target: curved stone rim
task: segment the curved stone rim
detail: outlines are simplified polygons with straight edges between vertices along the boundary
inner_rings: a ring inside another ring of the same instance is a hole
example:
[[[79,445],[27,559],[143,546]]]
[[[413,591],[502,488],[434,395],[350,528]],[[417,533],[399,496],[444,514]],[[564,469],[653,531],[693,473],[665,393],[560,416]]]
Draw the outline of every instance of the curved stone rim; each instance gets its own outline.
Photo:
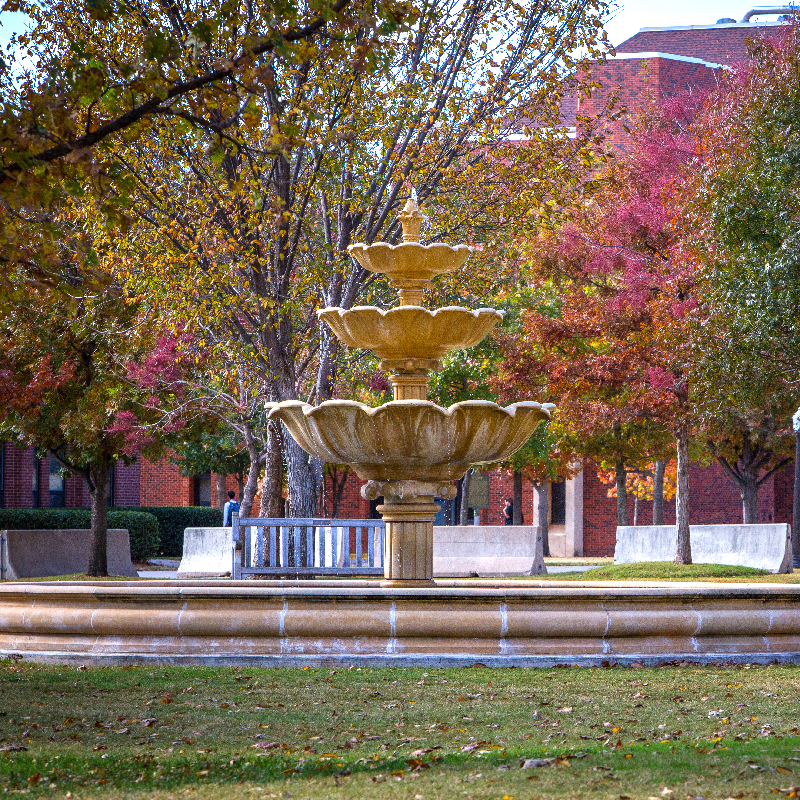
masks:
[[[304,450],[320,460],[331,463],[346,463],[364,480],[389,481],[407,480],[428,481],[450,481],[458,479],[472,464],[494,463],[505,460],[522,447],[540,423],[548,419],[553,405],[528,400],[505,407],[485,400],[467,400],[444,408],[426,400],[396,400],[374,408],[352,400],[333,400],[314,406],[295,400],[267,404],[269,419],[281,419],[293,437]],[[426,436],[419,435],[421,425],[431,432]],[[525,412],[519,424],[514,421],[518,412]]]
[[[358,306],[351,309],[327,307],[316,312],[319,319],[329,326],[339,340],[348,347],[371,350],[381,359],[427,358],[438,359],[455,350],[470,348],[482,341],[503,318],[503,312],[489,308],[473,309],[451,306],[430,310],[421,306],[413,305],[384,309],[374,306]]]
[[[501,319],[505,316],[506,312],[497,309],[486,307],[474,309],[458,306],[448,306],[431,309],[420,306],[408,305],[410,306],[398,306],[386,309],[375,306],[355,306],[349,309],[331,306],[316,310],[318,319],[336,312],[340,318],[354,312],[361,312],[368,311],[378,313],[382,318],[398,314],[407,314],[411,312],[422,312],[434,318],[441,312],[454,312],[471,315],[476,318],[489,313],[496,315]]]
[[[372,417],[382,413],[387,413],[387,409],[394,407],[412,407],[429,408],[434,411],[440,412],[443,416],[450,417],[462,408],[490,408],[505,413],[513,419],[518,408],[525,409],[540,409],[549,417],[556,405],[552,403],[540,403],[536,401],[520,401],[505,407],[491,401],[478,399],[461,401],[448,407],[439,406],[429,400],[399,400],[391,401],[379,406],[369,406],[357,401],[342,399],[333,399],[314,406],[299,400],[290,400],[266,403],[266,407],[270,409],[268,414],[269,420],[274,417],[279,409],[301,407],[305,416],[311,416],[320,409],[334,407],[356,408]]]
[[[429,281],[436,276],[454,271],[464,264],[473,250],[470,246],[462,244],[454,246],[443,243],[435,243],[424,245],[414,242],[405,242],[393,245],[383,241],[370,245],[363,243],[352,244],[348,248],[348,253],[370,272],[386,275],[393,286],[395,281],[405,282],[416,280]],[[400,257],[414,252],[418,253],[416,258]],[[373,258],[377,261],[382,263],[373,263]]]
[[[357,251],[365,251],[371,248],[386,249],[393,251],[405,248],[413,248],[425,250],[445,249],[454,252],[462,252],[466,251],[471,254],[475,248],[465,244],[452,245],[442,242],[435,242],[425,245],[418,242],[401,242],[396,244],[380,241],[372,244],[360,243],[356,243],[349,245],[347,249],[349,253]]]

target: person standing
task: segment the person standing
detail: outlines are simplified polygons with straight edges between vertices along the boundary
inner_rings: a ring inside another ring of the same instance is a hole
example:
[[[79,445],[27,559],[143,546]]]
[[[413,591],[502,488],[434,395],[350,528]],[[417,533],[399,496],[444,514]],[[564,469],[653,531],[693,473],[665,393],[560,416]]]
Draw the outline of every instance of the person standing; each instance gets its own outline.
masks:
[[[231,490],[232,491],[228,491],[228,496],[229,500],[225,503],[223,511],[223,527],[228,527],[232,525],[232,515],[239,512],[240,505],[235,499],[235,492]]]
[[[512,498],[507,498],[506,503],[503,509],[503,521],[504,525],[513,525],[513,503]]]

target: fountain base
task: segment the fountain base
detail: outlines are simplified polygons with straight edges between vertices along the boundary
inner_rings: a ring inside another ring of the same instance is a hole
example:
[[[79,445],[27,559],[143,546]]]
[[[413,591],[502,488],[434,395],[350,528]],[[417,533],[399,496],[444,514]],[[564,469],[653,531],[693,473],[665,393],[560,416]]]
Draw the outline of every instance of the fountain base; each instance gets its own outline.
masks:
[[[433,586],[433,522],[441,507],[434,502],[434,497],[453,498],[456,494],[456,487],[450,483],[411,480],[391,481],[378,481],[370,480],[361,489],[362,497],[372,500],[383,495],[385,503],[376,507],[386,524],[384,562],[384,573],[387,586],[408,585],[417,586],[424,582]]]

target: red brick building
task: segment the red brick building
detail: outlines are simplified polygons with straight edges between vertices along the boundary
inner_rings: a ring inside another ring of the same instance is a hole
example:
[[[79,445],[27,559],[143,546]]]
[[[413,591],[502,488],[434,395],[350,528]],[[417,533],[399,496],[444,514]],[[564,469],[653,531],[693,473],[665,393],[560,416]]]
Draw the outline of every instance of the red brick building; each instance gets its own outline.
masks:
[[[687,91],[706,92],[715,86],[720,70],[745,60],[749,38],[780,35],[782,23],[727,23],[712,25],[668,28],[645,28],[616,48],[616,56],[594,66],[592,74],[602,85],[593,96],[565,109],[573,124],[577,113],[593,116],[616,94],[619,106],[634,112],[649,102]],[[551,548],[554,555],[607,556],[613,554],[616,528],[616,500],[607,496],[608,488],[597,478],[597,467],[588,461],[573,479],[550,486]],[[86,506],[89,499],[81,479],[63,478],[49,458],[37,458],[33,450],[6,443],[0,450],[0,506],[21,507],[61,505]],[[187,505],[216,505],[216,476],[208,474],[192,478],[181,476],[176,465],[165,460],[156,464],[143,460],[129,466],[119,464],[115,467],[111,501],[116,506]],[[719,465],[691,468],[690,520],[695,524],[735,523],[741,521],[741,500],[735,486],[725,477]],[[792,522],[793,469],[792,465],[775,474],[759,491],[759,520],[766,522]],[[511,478],[498,470],[489,475],[489,506],[478,512],[481,524],[501,524],[504,499],[512,495]],[[375,504],[362,499],[359,492],[361,483],[352,473],[346,483],[337,516],[356,518],[376,517]],[[628,148],[624,114],[608,130],[613,144],[622,152]],[[525,522],[536,522],[532,486],[523,485],[523,511]],[[647,524],[652,520],[650,503],[642,502],[637,509],[638,523]],[[457,501],[443,503],[442,523],[454,520]],[[326,485],[320,513],[331,513],[331,486]],[[674,522],[674,504],[665,504],[665,523]],[[634,501],[629,498],[629,517],[633,521]],[[226,488],[236,488],[230,477]]]
[[[57,461],[46,455],[40,457],[33,448],[21,447],[7,442],[0,444],[0,507],[78,507],[91,505],[88,491],[83,479],[72,476],[63,477]],[[127,466],[121,462],[114,466],[110,488],[110,505],[115,506],[169,506],[216,505],[216,475],[209,473],[193,477],[182,476],[177,466],[166,459],[156,463],[140,459]],[[236,482],[228,475],[226,489],[236,489]]]

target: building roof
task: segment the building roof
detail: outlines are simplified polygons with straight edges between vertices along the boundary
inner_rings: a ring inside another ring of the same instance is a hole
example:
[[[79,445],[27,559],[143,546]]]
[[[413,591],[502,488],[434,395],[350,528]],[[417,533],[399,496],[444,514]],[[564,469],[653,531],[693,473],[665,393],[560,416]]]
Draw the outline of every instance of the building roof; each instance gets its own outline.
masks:
[[[785,24],[777,22],[765,23],[731,23],[702,26],[690,26],[666,28],[644,28],[616,48],[617,54],[634,53],[648,53],[671,54],[699,59],[703,61],[730,66],[745,58],[747,54],[747,42],[762,36],[776,39],[785,29]]]

